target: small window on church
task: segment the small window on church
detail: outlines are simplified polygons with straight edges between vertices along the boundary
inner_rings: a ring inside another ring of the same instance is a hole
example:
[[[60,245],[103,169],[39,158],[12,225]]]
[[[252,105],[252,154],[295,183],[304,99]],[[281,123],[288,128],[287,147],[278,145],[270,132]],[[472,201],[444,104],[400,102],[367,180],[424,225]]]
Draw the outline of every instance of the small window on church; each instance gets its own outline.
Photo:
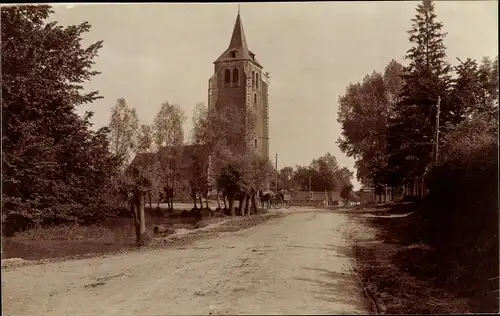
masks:
[[[224,72],[224,82],[225,84],[229,84],[230,83],[231,75],[231,71],[228,69],[227,68]]]
[[[257,139],[254,139],[254,147],[257,148]]]
[[[234,68],[233,71],[233,83],[238,83],[239,81],[239,70],[236,68]]]
[[[237,51],[231,51],[230,54],[231,59],[232,58],[236,58],[237,54]]]
[[[252,71],[252,88],[256,87],[255,86],[255,73],[256,72]]]
[[[256,73],[256,88],[258,91],[259,87],[259,83],[260,77],[258,73]]]
[[[254,104],[257,104],[257,95],[258,94],[254,93]]]

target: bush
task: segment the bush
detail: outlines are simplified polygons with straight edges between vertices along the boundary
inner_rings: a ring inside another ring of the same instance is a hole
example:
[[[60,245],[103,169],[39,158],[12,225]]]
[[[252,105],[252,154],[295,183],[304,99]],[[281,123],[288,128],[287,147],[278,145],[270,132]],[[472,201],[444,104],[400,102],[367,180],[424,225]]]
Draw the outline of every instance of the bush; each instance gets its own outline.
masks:
[[[432,169],[427,180],[429,191],[428,206],[422,216],[424,221],[423,230],[421,234],[424,242],[439,250],[439,255],[445,258],[447,263],[440,267],[441,272],[450,275],[442,286],[451,287],[461,287],[463,295],[470,297],[475,295],[482,296],[476,301],[484,311],[484,306],[498,305],[498,280],[490,281],[498,276],[499,245],[498,240],[498,148],[495,139],[477,135],[481,142],[476,142],[474,146],[464,146],[461,141],[456,141],[457,147],[450,143],[448,149],[453,149],[453,155],[447,156],[445,161]]]

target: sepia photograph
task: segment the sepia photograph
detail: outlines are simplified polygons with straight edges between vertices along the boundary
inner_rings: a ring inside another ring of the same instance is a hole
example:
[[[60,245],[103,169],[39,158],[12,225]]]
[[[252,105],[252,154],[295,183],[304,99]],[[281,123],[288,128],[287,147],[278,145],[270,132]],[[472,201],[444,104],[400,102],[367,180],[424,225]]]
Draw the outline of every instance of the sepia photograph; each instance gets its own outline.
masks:
[[[156,3],[63,3],[1,4],[1,144],[2,166],[1,241],[2,314],[15,316],[114,315],[249,315],[494,314],[500,313],[499,160],[499,126],[498,1],[352,1]]]

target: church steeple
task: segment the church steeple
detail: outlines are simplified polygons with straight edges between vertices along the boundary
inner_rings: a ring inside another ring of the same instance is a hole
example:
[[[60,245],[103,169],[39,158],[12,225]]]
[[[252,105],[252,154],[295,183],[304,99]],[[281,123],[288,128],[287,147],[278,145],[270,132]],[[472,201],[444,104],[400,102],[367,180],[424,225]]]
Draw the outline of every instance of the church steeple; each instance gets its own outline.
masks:
[[[238,13],[234,27],[230,43],[229,48],[239,49],[240,48],[243,50],[248,51],[248,48],[244,31],[239,11],[238,12]]]
[[[224,53],[219,56],[219,58],[213,63],[217,63],[224,62],[234,60],[248,60],[253,62],[261,67],[255,58],[255,56],[248,48],[245,34],[239,10],[238,7],[238,12],[230,41],[229,46]]]

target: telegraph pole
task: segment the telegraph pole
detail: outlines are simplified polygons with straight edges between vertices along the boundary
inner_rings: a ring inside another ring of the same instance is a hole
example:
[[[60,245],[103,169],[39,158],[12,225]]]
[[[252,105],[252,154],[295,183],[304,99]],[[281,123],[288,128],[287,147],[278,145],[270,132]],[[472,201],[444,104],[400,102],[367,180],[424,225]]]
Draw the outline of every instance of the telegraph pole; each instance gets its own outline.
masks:
[[[278,167],[277,162],[278,158],[278,154],[276,152],[275,161],[276,177],[276,193],[278,193]]]
[[[434,162],[436,165],[438,161],[439,149],[439,128],[440,120],[439,122],[440,114],[440,106],[441,100],[440,96],[438,96],[437,107],[436,122],[435,126],[434,143],[435,148],[434,149]]]

